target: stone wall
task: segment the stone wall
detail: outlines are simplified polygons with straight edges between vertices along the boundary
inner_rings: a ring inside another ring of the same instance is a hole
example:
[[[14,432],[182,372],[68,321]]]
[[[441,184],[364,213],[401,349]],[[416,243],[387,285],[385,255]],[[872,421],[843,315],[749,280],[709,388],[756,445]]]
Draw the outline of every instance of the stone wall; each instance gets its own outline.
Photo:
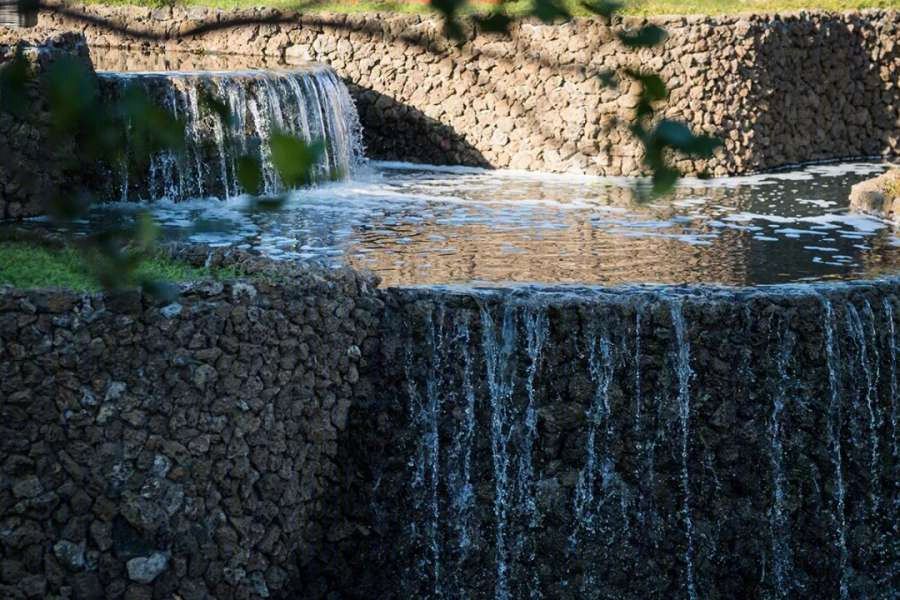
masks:
[[[50,116],[41,84],[42,74],[55,59],[63,54],[74,56],[90,64],[88,49],[82,36],[76,34],[12,29],[0,26],[0,69],[14,59],[20,48],[27,65],[29,79],[21,107],[21,114],[14,114],[0,108],[0,146],[4,147],[0,155],[0,219],[28,217],[44,213],[49,203],[54,201],[69,188],[73,179],[67,172],[77,157],[74,140],[58,137],[51,140]]]
[[[344,469],[368,474],[335,495],[348,535],[307,565],[307,573],[325,574],[332,591],[359,598],[711,598],[895,598],[900,584],[896,523],[900,517],[900,455],[898,451],[898,282],[773,288],[762,291],[697,288],[474,290],[411,289],[389,293],[385,317],[383,401],[351,408],[352,457],[366,457],[363,465],[344,464]],[[320,589],[303,588],[302,598],[327,597]]]
[[[442,598],[460,591],[471,597],[608,598],[678,598],[801,597],[893,598],[900,578],[896,523],[900,521],[900,396],[897,391],[900,306],[897,281],[812,287],[773,287],[762,291],[689,288],[496,290],[384,289],[352,271],[306,272],[248,265],[244,282],[187,285],[177,302],[164,304],[133,294],[83,296],[65,292],[0,290],[0,596],[7,598],[334,598]]]
[[[177,302],[163,305],[137,294],[98,295],[0,290],[0,598],[142,599],[277,598],[297,583],[296,554],[322,538],[316,515],[323,510],[322,491],[330,488],[339,471],[335,458],[350,406],[373,394],[366,372],[380,305],[372,280],[348,271],[323,274],[280,272],[273,283],[255,279],[248,283],[209,282],[186,286]]]
[[[269,10],[226,12],[197,8],[130,8],[93,6],[73,9],[94,18],[109,19],[127,30],[124,35],[51,12],[41,13],[40,24],[51,29],[80,29],[93,47],[161,45],[166,50],[205,50],[327,62],[344,77],[357,99],[369,153],[373,158],[618,175],[636,173],[640,168],[639,147],[630,139],[623,124],[636,104],[636,85],[625,81],[615,90],[601,88],[597,73],[622,65],[660,71],[672,91],[665,114],[685,120],[699,131],[723,136],[726,147],[710,162],[679,162],[689,172],[742,173],[805,161],[896,154],[900,151],[900,94],[895,75],[900,65],[900,45],[896,44],[900,15],[897,11],[708,17],[674,17],[657,19],[671,34],[662,49],[631,52],[614,39],[614,31],[641,23],[631,18],[610,27],[584,18],[558,27],[527,22],[516,25],[510,38],[483,34],[461,47],[447,47],[439,21],[429,17],[390,14],[301,16]],[[265,22],[228,27],[229,20]],[[206,27],[206,33],[191,34],[196,27]]]

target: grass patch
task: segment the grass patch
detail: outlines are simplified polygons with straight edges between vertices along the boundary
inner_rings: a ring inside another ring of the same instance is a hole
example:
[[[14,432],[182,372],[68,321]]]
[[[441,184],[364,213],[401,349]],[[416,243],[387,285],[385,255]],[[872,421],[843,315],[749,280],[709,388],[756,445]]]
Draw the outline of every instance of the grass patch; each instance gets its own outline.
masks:
[[[723,14],[789,12],[803,10],[843,11],[869,8],[900,9],[900,0],[632,0],[626,2],[622,14],[644,16],[686,14],[718,15]],[[246,8],[261,6],[312,12],[354,13],[371,12],[423,13],[434,12],[427,2],[419,1],[401,2],[361,0],[357,2],[336,1],[298,2],[294,0],[179,0],[177,4],[189,6],[204,6],[223,9]],[[157,7],[164,3],[160,0],[86,0],[93,4],[133,5]],[[532,5],[531,0],[518,0],[506,4],[506,10],[512,14],[525,14]],[[495,8],[493,3],[475,2],[467,5],[462,12],[487,12]],[[589,16],[578,0],[563,0],[574,15]]]
[[[62,288],[87,292],[99,291],[100,286],[88,267],[82,254],[74,249],[55,250],[21,242],[0,242],[0,284],[6,284],[25,289],[48,288]],[[137,270],[137,277],[168,283],[208,279],[232,279],[237,277],[236,269],[225,269],[213,271],[203,268],[197,268],[182,262],[155,258],[144,261]]]
[[[885,178],[883,188],[887,196],[891,198],[900,198],[900,169],[889,171]]]

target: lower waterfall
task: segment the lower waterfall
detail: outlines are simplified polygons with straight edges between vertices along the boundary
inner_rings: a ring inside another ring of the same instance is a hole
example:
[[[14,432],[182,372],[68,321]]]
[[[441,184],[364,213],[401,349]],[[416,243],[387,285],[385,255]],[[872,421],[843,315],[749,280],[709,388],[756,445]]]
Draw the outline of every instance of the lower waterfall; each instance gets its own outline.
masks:
[[[364,457],[379,484],[368,490],[377,538],[342,542],[368,564],[376,564],[384,589],[361,574],[356,592],[399,598],[685,598],[895,598],[898,590],[898,508],[896,322],[898,298],[889,284],[849,284],[835,287],[778,287],[763,291],[690,288],[467,290],[414,288],[396,291],[384,356],[385,380],[398,382],[382,392],[385,399],[357,412],[355,434],[363,442],[376,434],[388,437]]]

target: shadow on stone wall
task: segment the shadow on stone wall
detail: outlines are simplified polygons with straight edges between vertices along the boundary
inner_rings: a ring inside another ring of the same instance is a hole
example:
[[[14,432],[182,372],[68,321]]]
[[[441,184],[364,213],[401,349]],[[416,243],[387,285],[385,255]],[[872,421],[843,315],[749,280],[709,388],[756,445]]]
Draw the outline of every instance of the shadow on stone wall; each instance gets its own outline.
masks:
[[[352,97],[356,103],[363,131],[363,141],[367,157],[377,160],[391,160],[435,164],[486,167],[492,166],[476,147],[467,141],[466,137],[448,125],[428,116],[413,106],[369,88],[365,88],[345,80]]]
[[[203,51],[329,63],[344,80],[371,95],[366,102],[390,114],[379,120],[364,113],[368,147],[375,157],[454,164],[489,164],[496,167],[605,175],[639,174],[643,150],[626,129],[637,103],[638,84],[626,80],[615,90],[602,87],[598,73],[624,67],[661,73],[671,92],[663,114],[686,122],[699,132],[725,137],[725,148],[709,161],[679,157],[676,165],[687,173],[738,174],[809,161],[898,152],[897,93],[890,76],[900,66],[895,43],[898,15],[890,10],[837,14],[812,12],[795,15],[746,15],[719,17],[663,17],[653,20],[670,32],[667,42],[658,48],[633,51],[616,40],[616,29],[638,27],[640,19],[625,18],[613,28],[585,18],[554,27],[526,21],[515,25],[509,38],[482,33],[459,47],[447,44],[438,19],[417,15],[303,15],[272,10],[218,11],[202,8],[75,7],[58,14],[42,13],[40,23],[53,29],[82,27],[91,46]],[[97,23],[111,19],[116,23],[110,31]]]
[[[900,88],[891,83],[900,64],[900,46],[882,41],[897,34],[898,22],[889,18],[873,19],[850,13],[835,19],[814,21],[797,17],[787,17],[750,30],[756,61],[749,73],[754,89],[737,113],[744,119],[737,126],[752,131],[746,152],[752,169],[762,169],[811,161],[897,155],[900,150],[900,137],[897,130],[900,105]]]

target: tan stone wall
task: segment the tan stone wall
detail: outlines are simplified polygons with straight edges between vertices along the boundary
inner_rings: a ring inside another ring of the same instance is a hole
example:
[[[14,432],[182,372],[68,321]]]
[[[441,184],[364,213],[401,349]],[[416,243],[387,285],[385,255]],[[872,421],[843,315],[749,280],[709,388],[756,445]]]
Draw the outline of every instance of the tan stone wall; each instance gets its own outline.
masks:
[[[154,45],[153,35],[165,38],[164,49],[201,50],[314,60],[329,63],[349,84],[360,109],[369,155],[377,158],[614,175],[635,173],[640,167],[640,149],[621,124],[635,105],[636,86],[626,83],[617,90],[602,89],[596,74],[610,68],[626,65],[660,71],[672,90],[666,114],[685,120],[700,131],[723,136],[726,147],[709,163],[680,161],[680,166],[688,172],[741,173],[805,161],[877,155],[896,155],[900,149],[900,92],[896,74],[900,65],[900,12],[870,11],[840,14],[810,13],[776,16],[675,17],[658,19],[671,33],[663,47],[636,53],[622,46],[607,25],[581,18],[565,25],[518,24],[509,38],[483,34],[461,47],[447,47],[438,20],[416,15],[293,15],[270,10],[228,12],[205,9],[110,7],[83,8],[92,17],[107,17],[131,30],[130,34],[116,33],[52,13],[42,13],[39,23],[45,27],[82,29],[92,47]],[[173,38],[204,24],[218,27],[230,19],[269,19],[268,24],[249,24]],[[614,28],[638,26],[636,20],[619,23]]]

